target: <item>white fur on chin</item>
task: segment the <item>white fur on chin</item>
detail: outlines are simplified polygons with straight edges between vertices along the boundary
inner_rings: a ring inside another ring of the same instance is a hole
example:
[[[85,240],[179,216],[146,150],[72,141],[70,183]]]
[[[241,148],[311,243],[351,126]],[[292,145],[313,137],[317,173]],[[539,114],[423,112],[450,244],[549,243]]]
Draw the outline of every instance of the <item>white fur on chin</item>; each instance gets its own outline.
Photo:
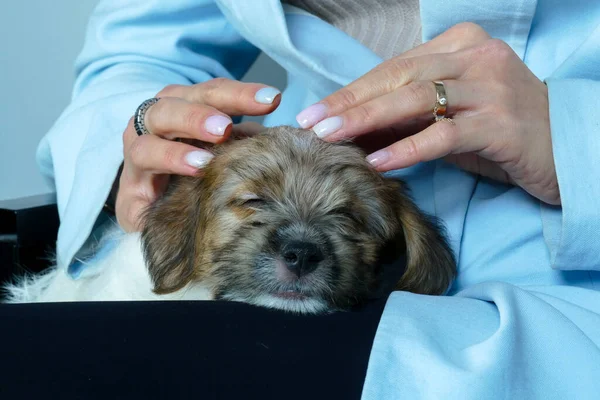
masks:
[[[268,308],[283,310],[295,313],[307,313],[311,314],[316,313],[321,313],[331,311],[325,301],[320,299],[312,298],[301,300],[292,300],[282,299],[268,294],[264,294],[250,300],[234,297],[224,296],[224,299],[234,301],[244,302]]]
[[[88,264],[80,277],[76,279],[71,278],[67,273],[66,269],[55,267],[42,274],[23,278],[17,283],[4,287],[8,294],[5,302],[10,303],[97,301],[192,300],[209,300],[213,298],[211,291],[199,283],[191,284],[176,292],[165,295],[157,295],[152,291],[153,285],[144,261],[139,233],[131,233],[123,236],[116,247],[104,258]]]

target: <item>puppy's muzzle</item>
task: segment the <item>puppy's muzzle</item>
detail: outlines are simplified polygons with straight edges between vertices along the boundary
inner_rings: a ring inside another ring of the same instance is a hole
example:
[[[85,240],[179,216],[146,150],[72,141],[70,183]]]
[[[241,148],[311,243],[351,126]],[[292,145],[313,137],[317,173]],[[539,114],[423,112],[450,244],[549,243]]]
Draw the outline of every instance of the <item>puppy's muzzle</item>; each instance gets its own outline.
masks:
[[[299,278],[316,270],[325,257],[323,252],[317,244],[309,241],[292,240],[286,243],[282,246],[281,253],[282,258],[285,265],[288,270]]]

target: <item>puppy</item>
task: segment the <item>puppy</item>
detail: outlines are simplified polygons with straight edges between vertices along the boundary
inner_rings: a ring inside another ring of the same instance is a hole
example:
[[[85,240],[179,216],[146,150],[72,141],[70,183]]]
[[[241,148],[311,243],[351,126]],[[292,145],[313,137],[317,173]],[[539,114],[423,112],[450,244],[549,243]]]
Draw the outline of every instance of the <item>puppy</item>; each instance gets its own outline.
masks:
[[[224,299],[303,313],[316,313],[347,309],[365,302],[380,283],[379,265],[385,251],[406,252],[407,266],[395,289],[425,294],[444,294],[455,275],[455,261],[440,227],[434,219],[423,214],[410,199],[402,182],[383,177],[365,161],[365,155],[350,143],[334,144],[323,142],[310,132],[289,127],[276,127],[252,137],[236,140],[214,147],[215,158],[199,177],[173,177],[166,194],[146,210],[144,228],[141,234],[129,234],[116,240],[115,248],[110,255],[90,265],[86,276],[73,280],[57,269],[9,288],[12,302],[55,301],[185,299]]]

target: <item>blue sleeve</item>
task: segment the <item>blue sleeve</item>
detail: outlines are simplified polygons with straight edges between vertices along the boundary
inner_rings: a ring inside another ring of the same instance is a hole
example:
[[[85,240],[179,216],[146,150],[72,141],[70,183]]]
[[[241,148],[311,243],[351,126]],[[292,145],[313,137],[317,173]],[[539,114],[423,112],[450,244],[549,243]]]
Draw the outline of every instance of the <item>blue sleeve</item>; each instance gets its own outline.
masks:
[[[389,298],[376,334],[372,348],[362,395],[363,400],[423,399],[597,399],[600,392],[600,292],[576,287],[562,286],[535,286],[519,287],[505,283],[491,281],[471,286],[454,296],[425,296],[404,292],[394,292]]]
[[[246,41],[227,20],[212,0],[102,0],[91,15],[83,49],[76,62],[76,79],[70,104],[42,140],[38,148],[37,160],[43,175],[47,177],[56,190],[61,223],[57,245],[57,262],[62,266],[69,264],[92,230],[109,192],[122,158],[122,133],[135,109],[142,101],[153,96],[168,84],[191,84],[205,81],[215,77],[239,79],[258,56],[259,50]]]
[[[545,237],[550,253],[553,268],[563,270],[600,270],[600,86],[600,81],[584,79],[547,79],[549,97],[551,132],[554,158],[561,197],[561,207],[542,206],[542,217]]]
[[[76,62],[77,79],[74,90],[74,100],[82,102],[129,91],[140,81],[152,84],[169,83],[176,74],[178,83],[197,83],[215,77],[241,78],[258,55],[258,50],[243,39],[228,22],[214,2],[210,0],[102,0],[94,11],[90,19],[84,47]],[[99,85],[101,94],[96,93]]]

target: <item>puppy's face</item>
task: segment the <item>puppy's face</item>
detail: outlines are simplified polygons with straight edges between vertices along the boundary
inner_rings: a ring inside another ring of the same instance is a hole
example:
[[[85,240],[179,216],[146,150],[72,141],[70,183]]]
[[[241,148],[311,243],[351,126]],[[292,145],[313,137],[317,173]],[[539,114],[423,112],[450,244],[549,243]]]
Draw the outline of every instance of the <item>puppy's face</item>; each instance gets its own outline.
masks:
[[[214,297],[306,313],[346,308],[364,300],[373,289],[376,282],[378,257],[384,246],[390,243],[401,249],[404,245],[403,212],[398,209],[409,200],[402,194],[402,187],[386,180],[369,166],[361,152],[352,146],[327,144],[319,139],[313,133],[281,126],[251,138],[233,141],[215,149],[216,157],[200,178],[180,178],[173,182],[167,194],[148,210],[143,239],[147,261],[157,293],[168,293],[180,289],[192,281],[201,281],[212,289]],[[410,213],[419,213],[411,208]]]

